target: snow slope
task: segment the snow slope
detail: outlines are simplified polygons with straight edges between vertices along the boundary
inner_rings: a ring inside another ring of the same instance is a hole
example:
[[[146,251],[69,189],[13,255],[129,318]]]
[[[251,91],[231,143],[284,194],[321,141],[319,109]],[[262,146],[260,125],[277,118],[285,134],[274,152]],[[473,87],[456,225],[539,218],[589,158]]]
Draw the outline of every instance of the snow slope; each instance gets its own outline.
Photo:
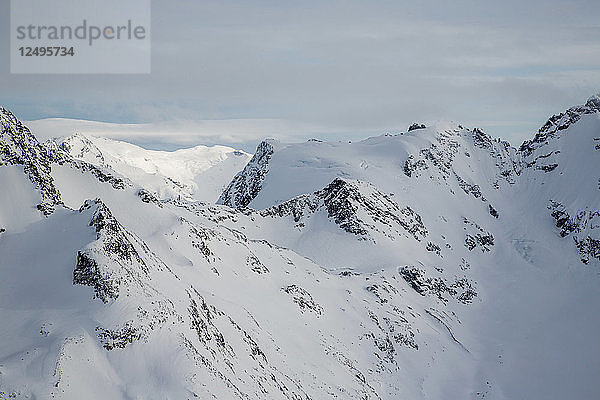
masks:
[[[84,156],[76,159],[57,145],[41,145],[10,112],[1,109],[0,186],[0,217],[0,398],[70,398],[409,399],[453,398],[486,399],[543,398],[599,398],[600,348],[596,333],[599,327],[600,235],[600,99],[594,96],[585,104],[552,117],[533,138],[517,149],[478,130],[452,124],[410,130],[403,135],[375,137],[359,142],[285,144],[270,140],[263,142],[247,166],[232,180],[216,205],[172,196],[161,200],[138,180],[128,178]]]
[[[70,154],[73,158],[87,162],[98,167],[106,167],[146,188],[160,198],[175,197],[180,196],[186,199],[210,202],[216,201],[226,185],[236,173],[242,169],[249,160],[252,155],[226,146],[199,146],[170,152],[147,150],[132,144],[107,138],[87,136],[77,133],[73,135],[53,140],[59,148]]]

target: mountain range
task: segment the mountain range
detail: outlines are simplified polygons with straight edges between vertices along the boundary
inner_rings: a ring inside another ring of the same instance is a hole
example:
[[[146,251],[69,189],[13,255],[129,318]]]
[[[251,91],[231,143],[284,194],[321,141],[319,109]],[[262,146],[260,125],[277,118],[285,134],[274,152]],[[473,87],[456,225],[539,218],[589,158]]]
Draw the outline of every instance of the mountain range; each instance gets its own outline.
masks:
[[[287,143],[265,139],[252,155],[225,146],[200,147],[169,152],[150,151],[124,142],[78,134],[41,142],[13,113],[0,107],[0,399],[210,398],[223,399],[529,399],[600,398],[599,284],[600,280],[600,96],[592,96],[586,103],[552,116],[531,139],[515,147],[478,129],[454,123],[416,124],[400,134],[378,136],[359,141]]]

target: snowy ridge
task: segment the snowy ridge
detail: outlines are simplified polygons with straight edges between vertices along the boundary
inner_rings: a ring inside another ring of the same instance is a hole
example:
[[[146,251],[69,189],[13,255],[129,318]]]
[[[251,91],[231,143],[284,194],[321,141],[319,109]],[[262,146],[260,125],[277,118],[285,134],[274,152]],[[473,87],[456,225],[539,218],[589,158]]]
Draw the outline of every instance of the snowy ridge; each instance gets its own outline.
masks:
[[[559,131],[567,129],[572,124],[578,121],[583,115],[599,113],[600,109],[600,95],[594,95],[588,99],[584,105],[577,106],[570,108],[564,112],[554,115],[540,128],[538,132],[532,140],[527,140],[521,145],[519,149],[524,155],[529,156],[541,145],[548,144],[548,140],[555,137]]]
[[[78,133],[68,137],[48,141],[47,146],[55,146],[76,160],[85,162],[93,166],[110,170],[149,190],[159,198],[180,197],[190,200],[214,202],[232,177],[250,160],[250,154],[224,146],[198,146],[187,149],[182,149],[171,152],[147,150],[133,144],[101,137],[89,137]]]
[[[304,195],[260,212],[261,216],[275,215],[280,217],[291,214],[298,227],[305,226],[305,221],[310,215],[323,209],[327,211],[327,217],[332,219],[343,230],[358,236],[360,240],[365,239],[372,239],[371,232],[378,232],[392,239],[402,233],[397,231],[389,232],[389,228],[394,225],[404,228],[404,234],[410,235],[420,242],[427,234],[427,230],[421,221],[421,217],[409,207],[401,208],[386,195],[367,183],[336,178],[328,186],[312,195]]]
[[[584,105],[574,107],[552,117],[540,130],[532,141],[526,141],[518,150],[503,140],[494,139],[478,128],[469,129],[456,124],[427,127],[421,126],[402,135],[387,135],[352,144],[330,143],[317,147],[314,143],[279,145],[276,152],[271,147],[267,157],[262,157],[260,174],[255,173],[255,167],[240,172],[223,196],[244,199],[239,207],[267,208],[271,207],[288,208],[289,204],[280,200],[298,193],[316,191],[315,184],[325,177],[333,180],[338,178],[363,180],[375,185],[380,193],[377,198],[388,198],[383,193],[403,193],[407,186],[415,185],[421,189],[411,191],[409,196],[417,203],[411,206],[419,215],[433,215],[438,207],[427,207],[427,194],[441,186],[453,196],[459,191],[482,202],[481,208],[494,218],[502,218],[502,209],[498,204],[502,198],[499,192],[521,190],[526,185],[535,185],[529,192],[545,192],[537,203],[538,210],[545,209],[550,201],[555,202],[567,193],[578,194],[584,189],[585,194],[566,202],[576,204],[578,208],[564,211],[573,215],[588,213],[593,216],[598,209],[597,191],[600,186],[600,177],[591,170],[583,175],[577,171],[582,167],[572,165],[577,159],[597,160],[600,136],[596,133],[600,98],[594,95]],[[584,239],[574,238],[575,246],[580,249],[582,259],[597,258],[597,242],[592,225],[592,236],[583,235]],[[478,231],[468,235],[468,247],[472,249],[493,236],[479,226]],[[311,203],[304,194],[293,200],[314,209],[317,205]],[[569,138],[569,127],[578,125],[581,131],[576,138]],[[241,182],[252,182],[253,190],[247,191],[248,185],[242,186],[236,193],[235,188]],[[381,165],[391,166],[391,170],[383,176]],[[551,181],[552,185],[541,181],[539,173],[550,175],[542,179]],[[398,177],[399,170],[415,184]],[[560,168],[561,161],[570,165],[567,169]],[[564,189],[576,183],[577,190]],[[237,203],[230,201],[224,203],[234,207]],[[590,203],[582,203],[583,199],[594,200]],[[304,207],[295,203],[292,208]],[[549,194],[544,188],[554,189]],[[536,182],[548,185],[539,186]],[[557,137],[559,131],[565,132]]]
[[[77,263],[73,275],[73,283],[93,286],[96,296],[106,303],[112,299],[117,299],[122,287],[128,292],[132,289],[128,286],[135,284],[137,290],[144,290],[143,280],[147,278],[151,268],[158,269],[166,269],[165,265],[148,249],[147,245],[128,232],[124,228],[100,199],[93,201],[86,201],[78,211],[82,212],[94,209],[89,225],[95,229],[98,240],[77,253]]]

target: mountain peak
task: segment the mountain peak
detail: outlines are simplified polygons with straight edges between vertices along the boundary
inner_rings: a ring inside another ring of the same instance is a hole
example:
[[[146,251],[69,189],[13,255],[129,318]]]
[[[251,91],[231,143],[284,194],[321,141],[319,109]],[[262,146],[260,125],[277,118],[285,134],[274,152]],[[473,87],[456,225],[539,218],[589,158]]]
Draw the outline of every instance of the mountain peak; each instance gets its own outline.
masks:
[[[2,138],[5,145],[8,137],[6,136],[15,137],[19,137],[18,141],[37,142],[37,140],[31,131],[10,111],[4,107],[0,106],[0,122],[2,126]]]
[[[220,196],[217,203],[236,208],[242,208],[247,207],[260,191],[262,182],[268,171],[269,161],[274,152],[281,147],[281,143],[275,139],[265,139],[257,147],[255,154],[242,171],[237,174]]]
[[[250,158],[250,154],[225,146],[208,146],[202,145],[170,151],[150,150],[128,142],[109,138],[77,133],[71,136],[53,139],[49,141],[76,160],[87,163],[98,168],[108,169],[143,187],[158,198],[178,198],[214,202],[236,173],[241,170]]]
[[[426,125],[424,124],[414,123],[408,127],[408,132],[419,129],[425,129],[426,127]]]
[[[0,120],[1,124],[0,141],[0,165],[23,165],[23,171],[29,178],[41,195],[41,203],[36,206],[46,216],[50,214],[54,211],[54,206],[61,203],[60,194],[54,184],[54,181],[50,173],[51,169],[51,158],[47,151],[38,141],[31,131],[10,111],[0,106]]]
[[[585,105],[587,107],[591,109],[595,109],[596,111],[600,111],[600,93],[596,93],[598,94],[595,94],[589,98],[588,99]]]
[[[75,158],[85,160],[94,164],[98,163],[101,164],[105,161],[101,151],[94,143],[91,139],[82,133],[77,132],[72,135],[64,138],[52,140],[57,144],[59,148]]]
[[[526,140],[519,149],[525,156],[531,155],[537,147],[548,142],[548,140],[557,136],[558,132],[566,129],[580,120],[583,115],[594,114],[600,112],[600,94],[595,94],[588,99],[585,104],[572,107],[564,111],[549,118],[547,122],[540,128],[538,132],[532,140]]]

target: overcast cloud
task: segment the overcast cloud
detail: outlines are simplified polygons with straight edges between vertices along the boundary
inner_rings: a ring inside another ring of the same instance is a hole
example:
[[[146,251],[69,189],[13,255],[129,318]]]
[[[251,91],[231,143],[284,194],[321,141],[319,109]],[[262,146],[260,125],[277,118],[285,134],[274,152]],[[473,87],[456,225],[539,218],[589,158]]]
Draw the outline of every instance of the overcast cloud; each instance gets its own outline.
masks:
[[[154,126],[187,127],[181,130],[161,128],[148,133],[138,132],[130,138],[137,143],[153,143],[153,147],[219,143],[247,143],[251,145],[264,136],[279,136],[293,141],[310,137],[354,139],[389,132],[404,131],[410,123],[450,120],[484,128],[490,134],[509,139],[515,144],[532,135],[551,114],[581,102],[600,89],[600,1],[514,1],[492,2],[480,1],[310,1],[292,2],[270,1],[152,1],[152,73],[148,75],[11,75],[7,58],[0,63],[0,104],[13,110],[19,117],[28,120],[50,117],[78,118],[123,123],[150,123]],[[8,1],[1,1],[2,54],[9,54]]]

